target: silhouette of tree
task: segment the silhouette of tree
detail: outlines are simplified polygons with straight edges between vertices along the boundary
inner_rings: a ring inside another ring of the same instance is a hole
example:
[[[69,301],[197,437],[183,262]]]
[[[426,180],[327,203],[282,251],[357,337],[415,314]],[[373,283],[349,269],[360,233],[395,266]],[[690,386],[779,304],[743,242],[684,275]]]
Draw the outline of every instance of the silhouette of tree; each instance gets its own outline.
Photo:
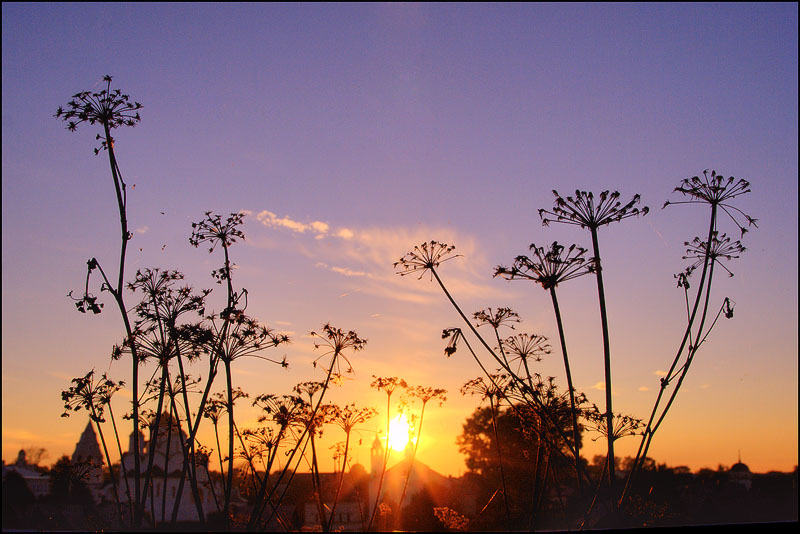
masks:
[[[501,487],[501,466],[496,447],[499,446],[503,460],[512,530],[527,529],[531,514],[551,514],[552,510],[536,510],[535,502],[543,491],[543,479],[549,475],[552,466],[546,468],[547,458],[553,457],[551,462],[558,463],[557,456],[548,453],[549,445],[530,429],[536,418],[531,414],[528,421],[522,421],[515,411],[507,408],[498,412],[494,422],[491,407],[483,407],[475,410],[463,425],[463,430],[456,441],[461,453],[465,455],[465,461],[468,471],[467,476],[475,477],[479,482],[483,502],[487,502],[496,495],[496,488]],[[503,510],[490,504],[479,516],[471,520],[470,528],[485,529],[496,529],[505,523]],[[566,428],[571,426],[569,417],[563,420]],[[562,448],[568,448],[569,444],[562,444]],[[495,426],[498,437],[495,441]],[[569,465],[562,460],[563,465]]]

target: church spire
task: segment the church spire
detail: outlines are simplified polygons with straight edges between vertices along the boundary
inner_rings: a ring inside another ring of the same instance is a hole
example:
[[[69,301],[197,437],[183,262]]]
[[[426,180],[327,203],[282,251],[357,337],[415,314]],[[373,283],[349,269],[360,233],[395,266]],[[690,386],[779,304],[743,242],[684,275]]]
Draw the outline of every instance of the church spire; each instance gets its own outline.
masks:
[[[90,419],[85,429],[81,435],[74,452],[72,456],[72,462],[75,463],[85,461],[93,461],[98,464],[102,465],[102,455],[95,431]]]

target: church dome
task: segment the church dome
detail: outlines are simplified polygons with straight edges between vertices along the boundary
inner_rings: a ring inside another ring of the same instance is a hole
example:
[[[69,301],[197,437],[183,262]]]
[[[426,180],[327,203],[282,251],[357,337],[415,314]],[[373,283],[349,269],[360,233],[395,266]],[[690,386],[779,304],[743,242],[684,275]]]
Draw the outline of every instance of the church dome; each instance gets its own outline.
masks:
[[[750,473],[750,470],[747,465],[741,462],[738,462],[732,466],[729,471],[729,472],[734,473]]]

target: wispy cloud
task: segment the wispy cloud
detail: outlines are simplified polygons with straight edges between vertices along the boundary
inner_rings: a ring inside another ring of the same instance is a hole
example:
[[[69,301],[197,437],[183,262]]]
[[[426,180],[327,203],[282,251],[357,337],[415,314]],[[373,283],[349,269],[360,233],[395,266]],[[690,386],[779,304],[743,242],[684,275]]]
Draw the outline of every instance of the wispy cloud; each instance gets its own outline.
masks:
[[[457,252],[470,260],[448,262],[444,276],[449,289],[461,298],[470,298],[480,296],[498,298],[506,295],[506,290],[488,284],[488,263],[481,254],[479,245],[474,237],[459,233],[450,228],[414,227],[338,227],[333,224],[318,220],[300,221],[287,214],[281,217],[268,210],[261,210],[256,217],[263,226],[275,232],[313,237],[313,240],[303,239],[284,244],[315,261],[314,266],[345,277],[359,280],[359,290],[366,294],[412,303],[427,303],[439,295],[438,286],[430,283],[418,283],[396,275],[393,264],[415,246],[432,239],[457,245]]]
[[[294,220],[288,216],[279,217],[274,213],[267,210],[262,210],[256,217],[264,226],[272,228],[285,228],[297,233],[303,234],[307,232],[314,234],[316,239],[322,239],[328,234],[330,227],[327,223],[320,221],[313,221],[308,223],[304,223]]]

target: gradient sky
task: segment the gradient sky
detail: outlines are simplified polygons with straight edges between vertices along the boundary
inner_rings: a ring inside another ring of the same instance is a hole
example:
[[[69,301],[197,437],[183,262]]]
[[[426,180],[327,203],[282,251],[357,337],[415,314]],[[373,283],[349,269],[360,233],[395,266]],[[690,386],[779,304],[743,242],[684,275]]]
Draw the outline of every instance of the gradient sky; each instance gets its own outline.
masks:
[[[189,245],[190,225],[209,209],[222,214],[246,209],[246,241],[233,247],[237,285],[249,289],[251,314],[270,326],[293,334],[295,342],[273,354],[290,360],[288,371],[258,359],[235,361],[234,382],[250,394],[289,393],[293,383],[322,378],[308,332],[327,322],[368,339],[367,350],[352,357],[355,377],[330,393],[332,400],[382,408],[386,396],[369,388],[373,376],[401,376],[413,384],[447,388],[448,402],[428,409],[419,459],[447,475],[465,472],[454,438],[479,401],[457,391],[480,371],[462,350],[445,359],[441,329],[462,324],[433,281],[395,275],[392,263],[422,241],[434,239],[454,244],[463,257],[442,265],[440,273],[466,312],[509,305],[524,318],[518,329],[558,339],[548,295],[535,285],[491,279],[494,265],[508,264],[532,242],[590,244],[588,232],[562,225],[542,227],[536,210],[552,207],[552,191],[617,189],[627,198],[638,192],[652,212],[600,230],[611,333],[615,410],[645,418],[682,334],[683,296],[672,276],[684,268],[683,242],[704,233],[708,214],[700,206],[661,207],[681,180],[709,169],[751,181],[753,191],[735,204],[760,222],[743,240],[748,251],[728,265],[736,276],[715,279],[715,307],[727,295],[736,302],[734,319],[719,323],[693,364],[686,383],[649,453],[658,461],[699,469],[743,460],[756,472],[793,469],[798,458],[798,61],[797,4],[439,5],[2,4],[2,455],[8,463],[23,446],[47,447],[50,463],[72,450],[87,420],[82,415],[61,419],[60,392],[92,368],[129,382],[129,362],[110,363],[110,348],[123,338],[122,323],[106,297],[107,311],[98,316],[79,315],[66,293],[81,290],[88,258],[113,266],[118,255],[119,229],[107,159],[92,154],[97,130],[85,124],[70,134],[53,113],[79,90],[99,90],[103,74],[144,106],[140,126],[116,132],[117,157],[129,187],[129,222],[135,231],[126,272],[146,267],[180,269],[195,288],[212,288],[211,309],[223,307],[224,293],[209,276],[221,259]],[[560,294],[576,387],[604,406],[602,348],[595,282],[587,276],[564,285]],[[565,385],[562,359],[556,350],[536,369]],[[355,460],[368,465],[368,447],[385,418],[367,425]],[[627,437],[615,445],[620,456],[633,454],[638,441]],[[587,457],[604,452],[603,441],[585,440]],[[243,403],[237,419],[244,428],[256,414]],[[737,235],[731,222],[722,220],[721,230]],[[121,414],[125,397],[124,390],[114,404]],[[331,428],[325,439],[343,439]]]

